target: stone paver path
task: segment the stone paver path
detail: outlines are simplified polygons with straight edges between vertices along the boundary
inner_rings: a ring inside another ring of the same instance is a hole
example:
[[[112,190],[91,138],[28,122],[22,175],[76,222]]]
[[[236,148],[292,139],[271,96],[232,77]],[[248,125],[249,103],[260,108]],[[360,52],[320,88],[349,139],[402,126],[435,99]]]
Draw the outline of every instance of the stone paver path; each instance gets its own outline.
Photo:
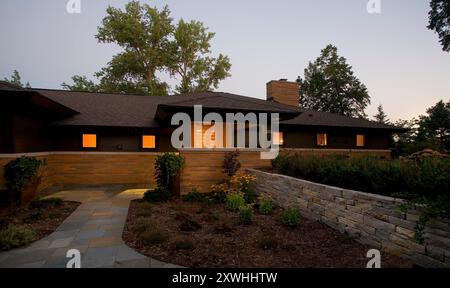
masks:
[[[28,247],[0,253],[0,267],[32,268],[65,268],[67,263],[70,259],[65,256],[69,249],[78,249],[81,254],[81,268],[121,268],[174,268],[178,266],[155,260],[138,253],[126,245],[121,238],[128,212],[130,201],[142,197],[144,189],[136,189],[124,190],[117,187],[100,187],[102,188],[61,191],[50,196],[72,201],[77,201],[82,203],[52,234],[32,244]]]

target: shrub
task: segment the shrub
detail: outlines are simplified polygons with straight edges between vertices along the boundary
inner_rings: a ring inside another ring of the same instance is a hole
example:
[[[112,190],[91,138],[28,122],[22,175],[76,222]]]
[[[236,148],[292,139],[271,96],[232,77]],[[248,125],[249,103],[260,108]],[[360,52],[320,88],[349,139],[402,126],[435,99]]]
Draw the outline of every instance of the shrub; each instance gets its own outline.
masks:
[[[293,227],[297,226],[299,222],[299,213],[297,209],[293,208],[287,208],[282,214],[282,221],[286,226]]]
[[[165,153],[155,158],[155,175],[156,181],[159,187],[169,188],[170,182],[170,178],[179,174],[180,170],[184,165],[184,158],[181,156],[174,153]]]
[[[170,191],[169,190],[165,188],[158,187],[154,189],[146,191],[143,198],[145,201],[152,202],[166,202],[170,199],[171,195]]]
[[[260,214],[267,215],[271,214],[273,209],[273,204],[271,199],[269,198],[261,198],[259,202],[259,210]]]
[[[15,194],[15,201],[20,202],[21,196],[21,192],[24,186],[32,182],[37,175],[39,169],[45,162],[44,160],[40,160],[34,157],[29,157],[23,156],[13,160],[6,164],[4,168],[5,168],[4,176],[7,182],[8,189]]]
[[[203,195],[200,193],[194,188],[193,190],[186,195],[184,195],[182,196],[182,200],[188,202],[203,202],[205,199],[204,195]]]
[[[0,250],[8,250],[19,247],[27,245],[34,241],[36,235],[34,231],[25,225],[10,225],[5,229],[0,231]]]
[[[242,195],[243,194],[236,193],[232,193],[228,195],[227,196],[226,201],[226,205],[229,210],[233,212],[235,212],[239,211],[239,208],[245,205],[245,201]]]
[[[147,219],[143,218],[139,218],[141,219],[137,219],[137,221],[131,226],[131,230],[138,235],[140,235],[143,233],[152,229],[154,229],[155,225],[155,224]]]
[[[194,244],[189,240],[187,239],[183,239],[185,240],[180,240],[175,242],[174,245],[174,249],[177,250],[189,250],[194,248]]]
[[[222,166],[222,172],[225,174],[230,178],[235,175],[240,168],[241,164],[238,158],[240,154],[239,151],[235,150],[237,151],[226,152]]]
[[[247,205],[248,206],[241,206],[239,209],[239,221],[244,224],[248,224],[251,223],[253,215],[253,211],[252,207]]]
[[[53,197],[51,198],[43,198],[35,200],[32,201],[29,206],[32,209],[41,209],[49,207],[55,207],[60,206],[63,204],[63,200],[60,198]]]
[[[140,236],[144,244],[149,245],[155,245],[164,243],[168,238],[168,236],[158,231],[146,230]]]
[[[236,175],[232,177],[231,182],[236,188],[237,191],[243,194],[244,198],[244,199],[247,204],[254,203],[257,197],[257,195],[255,191],[251,188],[251,184],[256,180],[256,176],[255,175],[247,174],[239,174],[241,175]]]
[[[222,184],[212,185],[211,188],[211,193],[208,197],[208,198],[212,203],[221,204],[226,202],[227,195],[229,190],[228,189],[227,185],[224,183]]]
[[[198,223],[192,220],[191,220],[187,219],[189,220],[184,220],[180,225],[179,227],[181,231],[185,231],[189,232],[192,231],[196,231],[202,228],[202,226]]]

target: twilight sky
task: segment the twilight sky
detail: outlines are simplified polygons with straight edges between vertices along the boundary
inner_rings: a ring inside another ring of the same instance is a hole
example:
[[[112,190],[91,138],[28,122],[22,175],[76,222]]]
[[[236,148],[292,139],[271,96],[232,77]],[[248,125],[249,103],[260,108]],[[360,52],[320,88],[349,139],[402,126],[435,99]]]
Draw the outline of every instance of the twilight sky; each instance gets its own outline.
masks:
[[[216,35],[212,43],[213,55],[221,53],[229,56],[233,65],[231,77],[222,82],[218,90],[265,99],[265,84],[268,80],[283,78],[294,80],[301,75],[308,62],[318,57],[321,49],[331,42],[338,47],[340,55],[346,57],[358,78],[368,87],[372,102],[367,112],[371,117],[376,111],[376,106],[382,103],[391,120],[406,119],[425,113],[425,109],[441,99],[448,101],[450,97],[450,54],[442,51],[437,35],[426,29],[429,0],[381,0],[381,14],[369,14],[366,9],[367,0],[178,0],[156,1],[140,0],[153,6],[169,5],[173,19],[202,20]],[[101,69],[119,49],[111,44],[98,44],[94,36],[108,5],[123,8],[127,0],[81,0],[81,14],[70,14],[66,12],[66,0],[0,0],[0,78],[9,77],[14,68],[20,71],[23,81],[29,81],[33,87],[60,88],[60,83],[70,81],[71,75],[80,74],[92,78],[93,73]]]

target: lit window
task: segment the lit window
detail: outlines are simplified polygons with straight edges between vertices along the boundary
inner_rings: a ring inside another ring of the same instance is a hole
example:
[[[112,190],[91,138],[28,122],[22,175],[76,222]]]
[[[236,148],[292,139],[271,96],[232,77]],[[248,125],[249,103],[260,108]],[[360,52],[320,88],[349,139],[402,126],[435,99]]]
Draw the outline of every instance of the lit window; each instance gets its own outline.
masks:
[[[154,149],[156,146],[156,137],[153,135],[143,135],[142,138],[142,148],[147,149]]]
[[[327,146],[327,134],[325,133],[318,133],[317,136],[317,146]]]
[[[356,138],[356,146],[359,147],[364,147],[365,145],[365,135],[357,135]]]
[[[82,137],[82,144],[83,148],[95,148],[97,147],[96,134],[83,134]]]
[[[278,145],[280,146],[284,145],[284,136],[283,132],[273,132],[273,143],[274,145]]]

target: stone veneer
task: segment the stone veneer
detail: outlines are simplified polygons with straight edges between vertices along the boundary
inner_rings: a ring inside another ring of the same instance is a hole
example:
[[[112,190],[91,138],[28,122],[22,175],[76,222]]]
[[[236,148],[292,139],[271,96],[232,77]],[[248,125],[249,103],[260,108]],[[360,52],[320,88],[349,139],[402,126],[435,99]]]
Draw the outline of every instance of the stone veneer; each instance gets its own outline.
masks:
[[[408,259],[420,266],[427,267],[450,267],[450,219],[435,219],[428,222],[424,235],[425,241],[423,246],[414,241],[414,228],[420,212],[413,210],[403,213],[398,210],[398,206],[403,200],[384,196],[360,192],[315,183],[287,176],[269,173],[253,169],[246,169],[250,173],[256,175],[257,179],[254,187],[257,192],[272,199],[274,203],[282,207],[294,207],[298,208],[302,216],[310,219],[317,220],[343,233],[345,232],[359,242]]]

